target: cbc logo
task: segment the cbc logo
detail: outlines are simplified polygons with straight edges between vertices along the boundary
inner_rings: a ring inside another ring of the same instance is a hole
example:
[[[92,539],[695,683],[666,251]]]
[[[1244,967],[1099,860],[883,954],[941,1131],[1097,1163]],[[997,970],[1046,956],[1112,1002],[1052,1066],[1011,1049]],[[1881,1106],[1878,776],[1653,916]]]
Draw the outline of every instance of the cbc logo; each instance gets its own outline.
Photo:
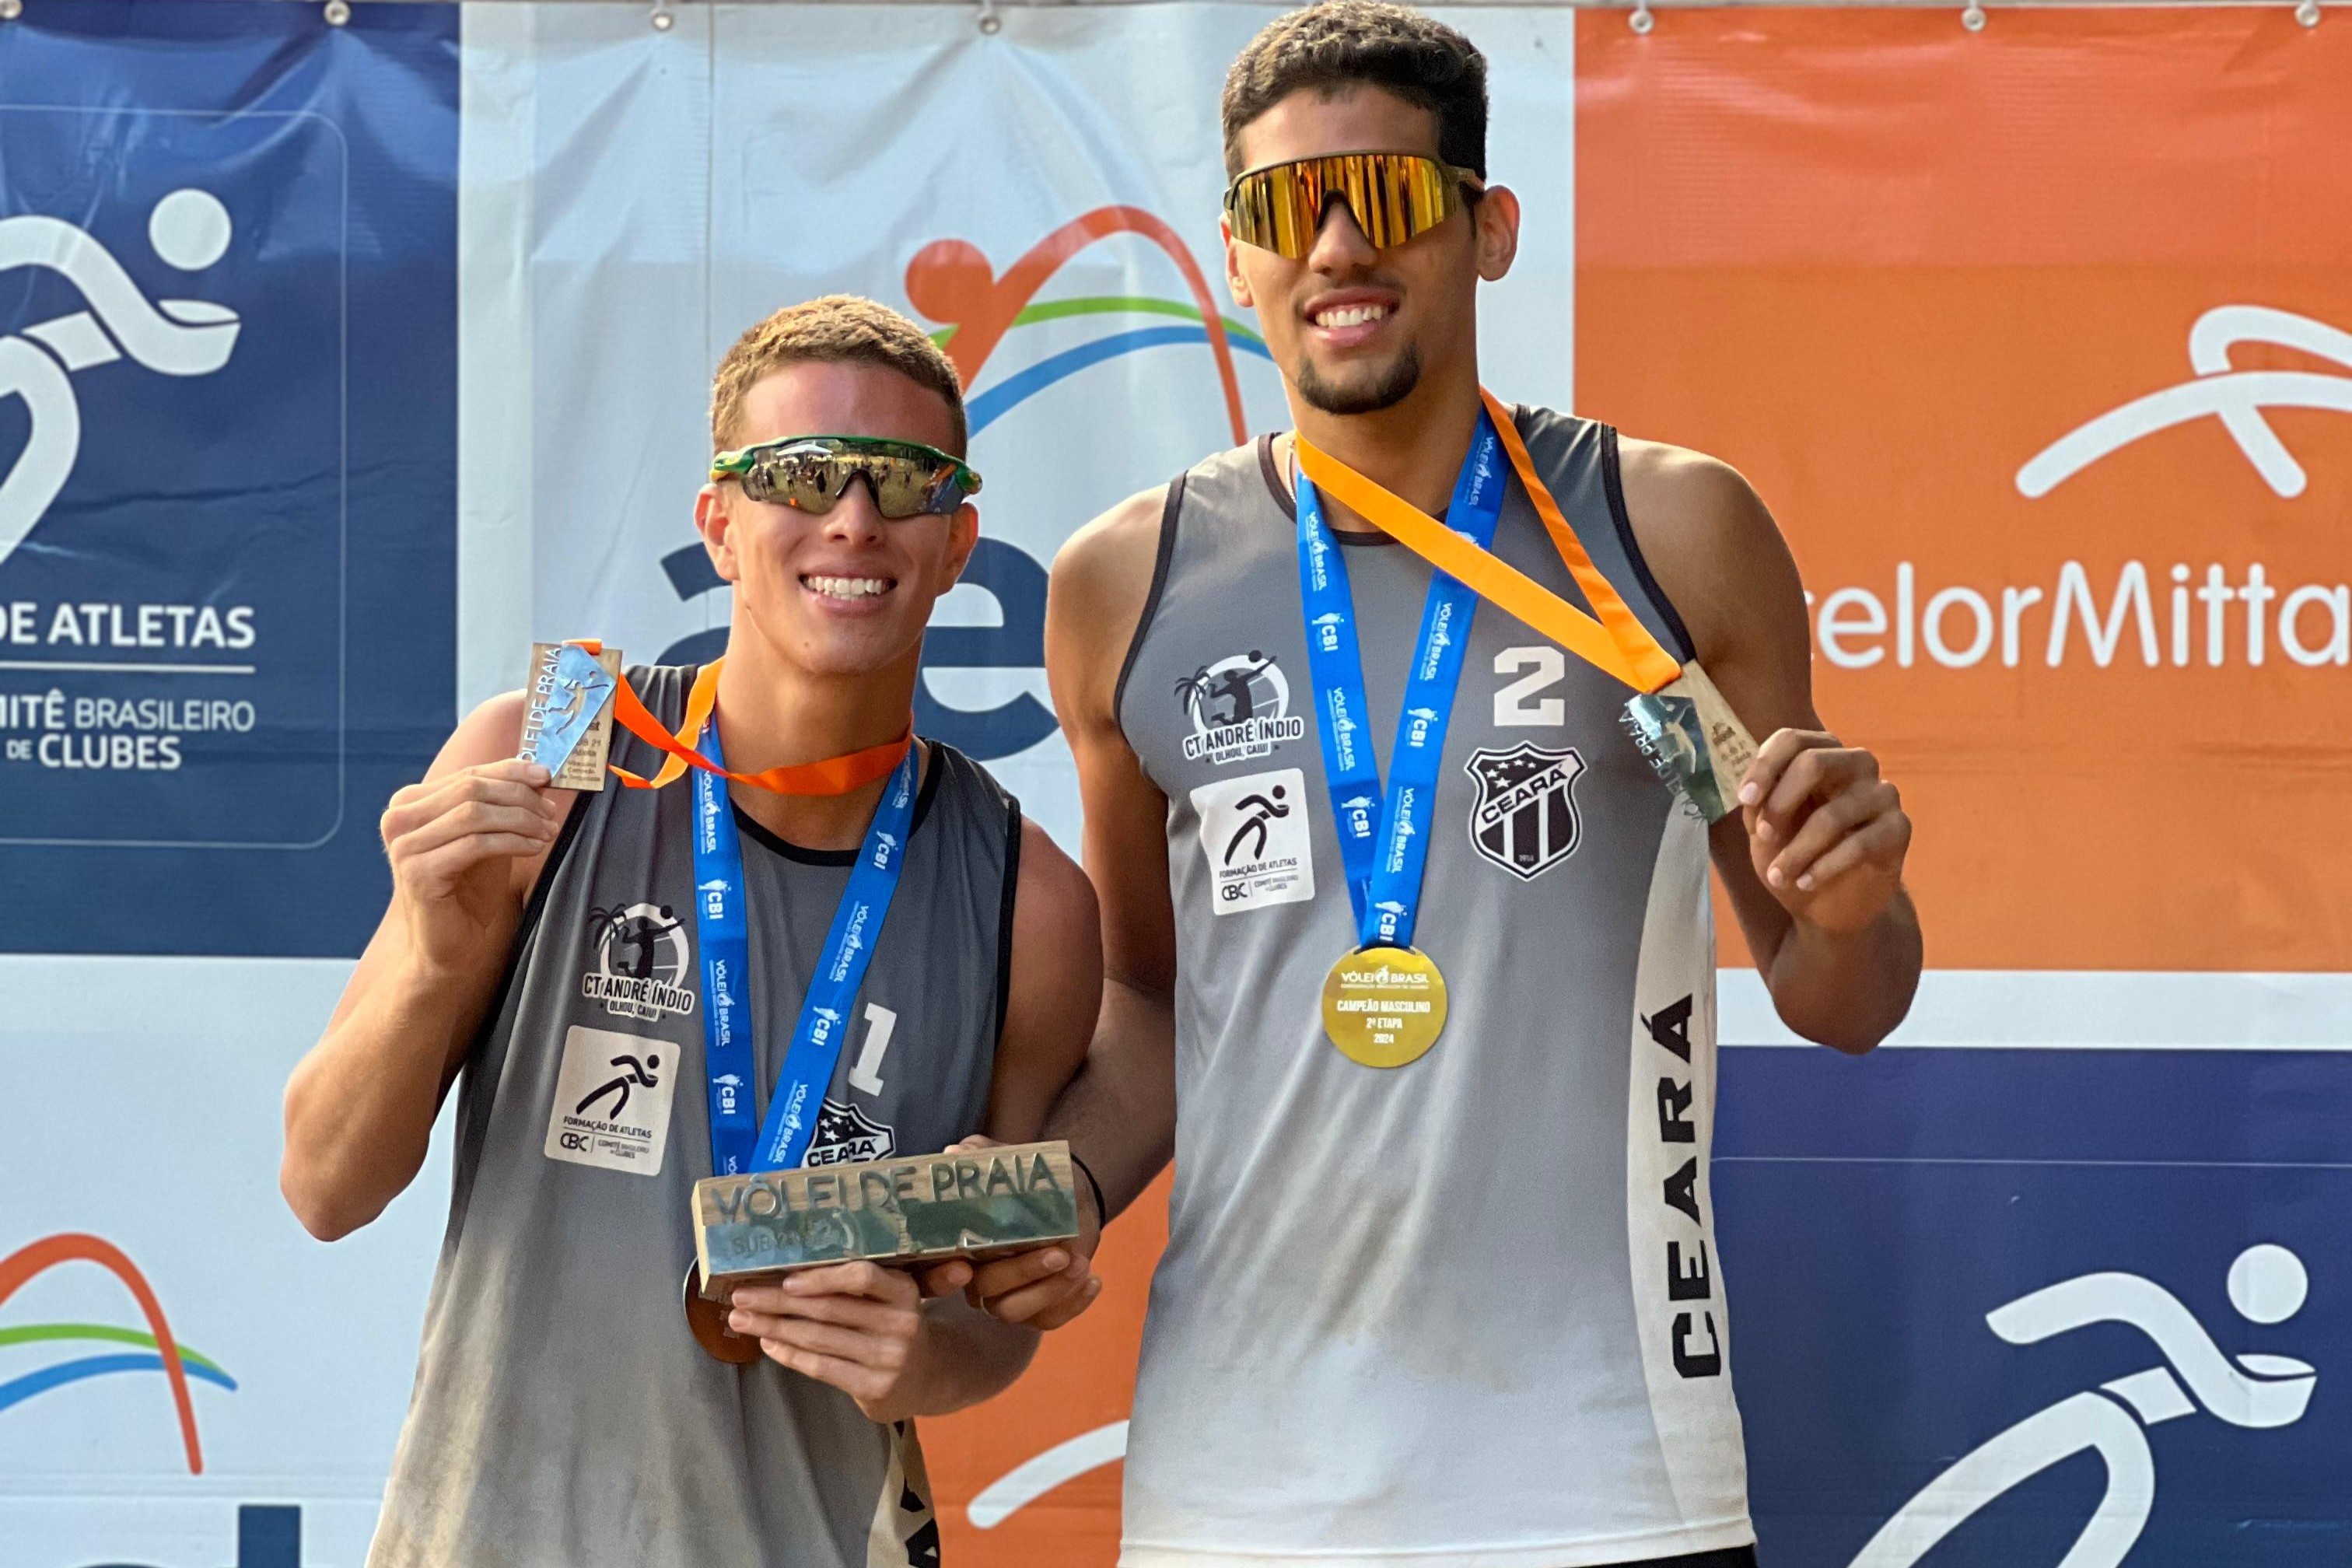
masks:
[[[560,1142],[563,1149],[573,1152],[584,1152],[589,1148],[590,1139],[588,1135],[578,1131],[567,1131],[562,1134]]]
[[[1244,898],[1248,890],[1244,884],[1238,882],[1229,882],[1219,889],[1219,898],[1224,901],[1230,902]]]

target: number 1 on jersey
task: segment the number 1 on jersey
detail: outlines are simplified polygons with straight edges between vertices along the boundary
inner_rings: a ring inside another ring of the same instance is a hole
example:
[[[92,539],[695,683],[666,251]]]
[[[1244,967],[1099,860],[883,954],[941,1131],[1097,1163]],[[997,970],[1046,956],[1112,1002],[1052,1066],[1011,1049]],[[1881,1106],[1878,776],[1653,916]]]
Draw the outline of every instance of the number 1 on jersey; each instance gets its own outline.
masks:
[[[879,1096],[884,1090],[880,1069],[898,1020],[898,1015],[890,1009],[870,1003],[864,1007],[864,1016],[868,1027],[865,1044],[846,1079],[850,1086],[869,1095]]]

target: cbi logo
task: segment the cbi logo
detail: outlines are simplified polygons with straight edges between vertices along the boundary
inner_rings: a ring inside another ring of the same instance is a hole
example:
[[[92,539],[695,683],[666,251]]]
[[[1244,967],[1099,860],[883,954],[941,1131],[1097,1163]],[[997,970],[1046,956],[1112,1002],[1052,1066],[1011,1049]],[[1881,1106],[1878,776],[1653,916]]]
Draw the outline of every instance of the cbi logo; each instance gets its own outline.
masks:
[[[743,1080],[740,1075],[730,1072],[712,1079],[711,1083],[720,1114],[732,1116],[737,1113]]]

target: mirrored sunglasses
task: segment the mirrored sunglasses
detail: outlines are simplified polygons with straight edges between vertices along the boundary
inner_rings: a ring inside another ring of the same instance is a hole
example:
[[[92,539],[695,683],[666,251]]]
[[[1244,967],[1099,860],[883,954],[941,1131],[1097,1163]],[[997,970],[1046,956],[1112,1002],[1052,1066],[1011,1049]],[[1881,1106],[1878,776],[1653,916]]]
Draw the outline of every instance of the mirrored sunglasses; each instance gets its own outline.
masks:
[[[1358,152],[1298,160],[1246,171],[1233,181],[1224,197],[1224,212],[1234,237],[1243,243],[1273,251],[1293,260],[1304,259],[1312,248],[1330,200],[1343,200],[1358,227],[1375,248],[1384,249],[1405,243],[1442,223],[1463,205],[1465,189],[1483,190],[1483,183],[1475,174],[1423,155],[1388,152]]]
[[[960,459],[922,443],[856,436],[803,436],[719,453],[710,463],[711,479],[738,479],[746,496],[757,502],[783,505],[819,516],[831,510],[855,479],[864,478],[879,514],[889,519],[952,514],[982,487],[981,476]]]

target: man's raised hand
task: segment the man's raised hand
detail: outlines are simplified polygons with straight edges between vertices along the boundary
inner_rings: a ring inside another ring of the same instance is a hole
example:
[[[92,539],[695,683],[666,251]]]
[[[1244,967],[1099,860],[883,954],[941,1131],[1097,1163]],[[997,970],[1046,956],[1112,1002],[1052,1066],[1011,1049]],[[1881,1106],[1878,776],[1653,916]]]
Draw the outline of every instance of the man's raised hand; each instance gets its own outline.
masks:
[[[537,763],[504,760],[467,768],[396,791],[379,822],[394,878],[395,905],[401,911],[412,957],[436,969],[457,970],[478,960],[478,943],[495,937],[511,922],[513,861],[541,855],[552,845],[563,818],[565,797],[547,788],[550,772]]]
[[[1862,930],[1888,910],[1898,891],[1912,827],[1895,786],[1881,778],[1877,758],[1866,750],[1845,746],[1828,732],[1783,729],[1767,739],[1744,777],[1739,795],[1754,870],[1766,888],[1794,917],[1827,932],[1844,933]]]

